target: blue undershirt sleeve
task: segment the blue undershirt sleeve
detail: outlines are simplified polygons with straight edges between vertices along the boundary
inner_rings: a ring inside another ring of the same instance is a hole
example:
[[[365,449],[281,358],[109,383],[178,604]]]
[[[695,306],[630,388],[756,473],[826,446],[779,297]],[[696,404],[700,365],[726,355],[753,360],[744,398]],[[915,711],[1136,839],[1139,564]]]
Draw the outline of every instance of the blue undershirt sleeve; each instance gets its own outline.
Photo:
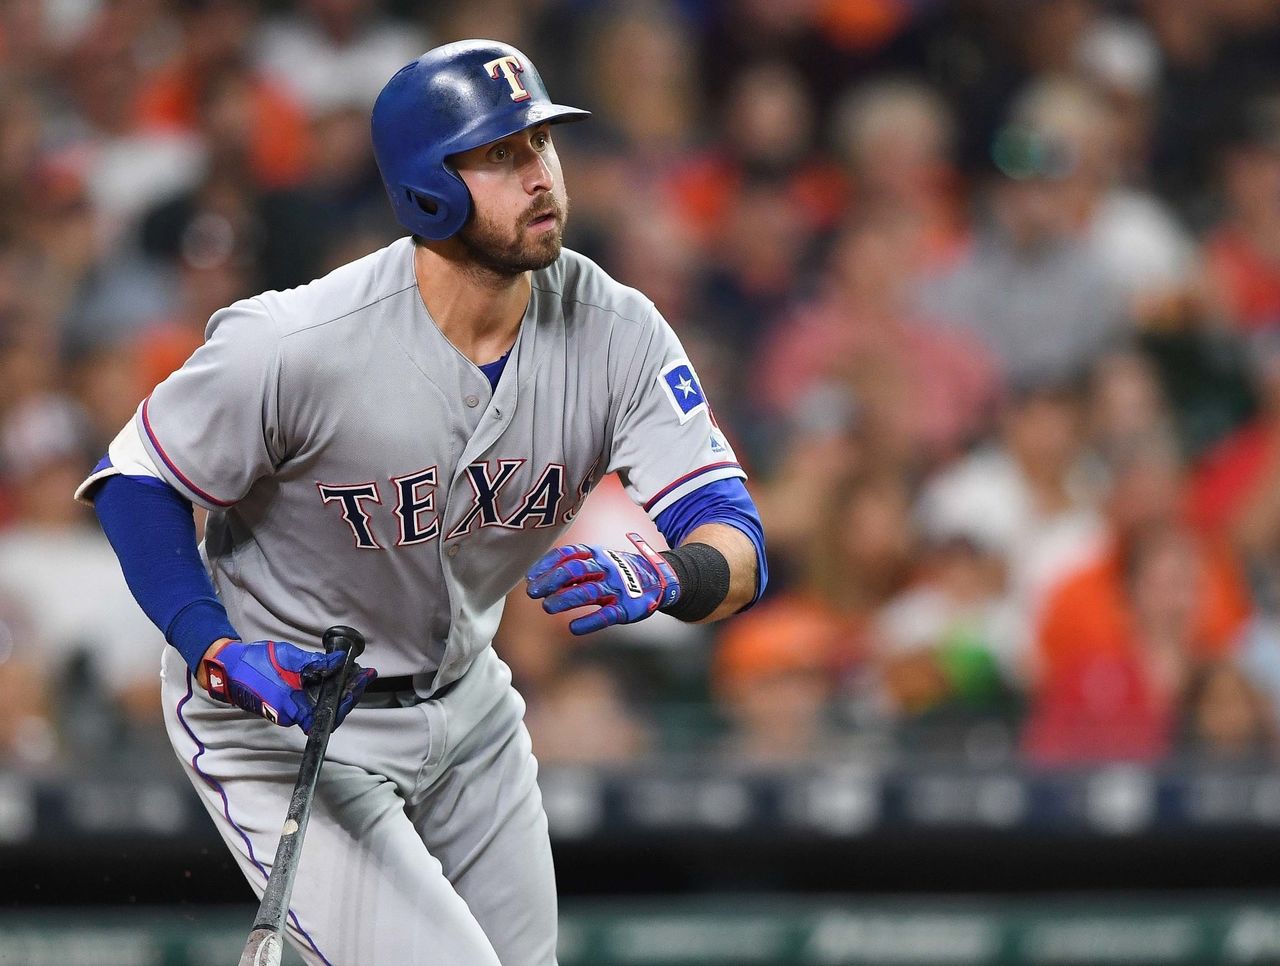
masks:
[[[723,523],[734,527],[744,533],[751,541],[755,549],[757,562],[757,584],[755,594],[748,607],[758,601],[767,586],[768,571],[763,528],[758,511],[741,478],[735,477],[712,482],[679,499],[657,516],[655,523],[671,548],[678,547],[697,527],[709,523]]]
[[[126,581],[140,607],[183,657],[193,672],[210,644],[221,638],[239,638],[217,596],[197,549],[192,504],[169,484],[151,477],[116,475],[103,479],[93,492],[94,507],[103,529],[118,558]]]

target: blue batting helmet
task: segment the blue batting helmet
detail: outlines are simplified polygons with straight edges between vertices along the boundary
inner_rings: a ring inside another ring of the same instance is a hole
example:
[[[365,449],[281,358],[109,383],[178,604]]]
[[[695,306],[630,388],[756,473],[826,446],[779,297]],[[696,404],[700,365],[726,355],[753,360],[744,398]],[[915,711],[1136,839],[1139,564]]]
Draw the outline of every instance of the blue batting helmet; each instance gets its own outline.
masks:
[[[414,234],[434,241],[449,238],[464,226],[471,209],[471,196],[466,186],[447,158],[541,123],[577,120],[590,116],[587,111],[552,103],[539,74],[529,58],[512,46],[489,40],[466,40],[434,48],[396,73],[380,92],[372,112],[372,139],[375,156],[397,220]]]

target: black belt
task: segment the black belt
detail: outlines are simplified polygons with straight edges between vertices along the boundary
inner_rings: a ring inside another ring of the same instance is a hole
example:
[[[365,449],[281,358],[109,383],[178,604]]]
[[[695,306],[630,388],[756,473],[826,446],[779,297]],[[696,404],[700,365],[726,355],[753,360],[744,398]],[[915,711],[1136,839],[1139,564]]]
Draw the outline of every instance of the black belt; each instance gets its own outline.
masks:
[[[368,694],[377,693],[391,693],[415,690],[414,676],[410,675],[398,676],[376,677],[365,689],[364,693]],[[456,679],[431,692],[430,698],[434,699],[442,697],[450,691],[461,679]]]
[[[381,693],[414,690],[413,676],[405,675],[406,676],[376,677],[365,689],[365,693]]]

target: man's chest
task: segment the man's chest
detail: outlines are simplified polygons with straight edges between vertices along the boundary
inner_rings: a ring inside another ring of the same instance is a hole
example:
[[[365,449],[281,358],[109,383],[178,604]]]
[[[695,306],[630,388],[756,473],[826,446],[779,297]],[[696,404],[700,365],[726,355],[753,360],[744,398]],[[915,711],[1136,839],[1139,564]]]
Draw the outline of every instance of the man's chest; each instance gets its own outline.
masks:
[[[448,378],[414,379],[408,371],[342,400],[307,421],[305,442],[272,480],[273,500],[287,503],[298,525],[330,531],[337,527],[358,549],[391,551],[438,542],[461,541],[483,530],[491,537],[537,529],[562,527],[570,520],[599,475],[607,443],[608,399],[575,399],[575,412],[567,409],[564,376],[545,366],[505,372],[494,391],[481,373],[449,371]]]

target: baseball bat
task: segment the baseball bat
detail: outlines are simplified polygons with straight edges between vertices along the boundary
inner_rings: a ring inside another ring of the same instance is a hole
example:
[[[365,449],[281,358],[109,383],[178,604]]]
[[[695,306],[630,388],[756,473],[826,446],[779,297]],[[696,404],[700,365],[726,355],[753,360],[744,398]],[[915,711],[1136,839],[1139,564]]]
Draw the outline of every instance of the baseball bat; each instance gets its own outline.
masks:
[[[364,651],[364,637],[351,627],[336,625],[327,629],[322,637],[325,651],[344,650],[346,657],[338,672],[323,679],[308,737],[272,867],[256,918],[239,961],[239,966],[279,966],[283,951],[283,933],[302,843],[312,806],[319,773],[333,728],[338,706],[352,662]]]

